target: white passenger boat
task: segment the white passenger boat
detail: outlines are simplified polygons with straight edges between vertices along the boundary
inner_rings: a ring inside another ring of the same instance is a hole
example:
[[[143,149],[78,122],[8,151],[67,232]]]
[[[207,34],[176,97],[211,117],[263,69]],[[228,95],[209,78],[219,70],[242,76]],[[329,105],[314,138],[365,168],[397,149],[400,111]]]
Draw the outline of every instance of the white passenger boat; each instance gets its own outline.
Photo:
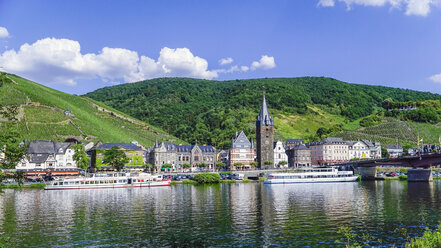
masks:
[[[347,182],[354,181],[358,180],[358,177],[353,175],[353,171],[340,171],[336,168],[314,168],[312,169],[302,169],[297,172],[289,173],[276,173],[268,174],[267,179],[263,182],[266,184],[277,184],[300,183],[314,183],[337,182]]]
[[[56,190],[79,189],[87,189],[110,188],[121,188],[144,187],[170,186],[172,180],[163,180],[162,175],[153,175],[145,173],[134,174],[128,173],[98,173],[96,174],[91,174],[85,177],[65,178],[59,180],[55,180],[46,185],[44,189],[47,190]]]

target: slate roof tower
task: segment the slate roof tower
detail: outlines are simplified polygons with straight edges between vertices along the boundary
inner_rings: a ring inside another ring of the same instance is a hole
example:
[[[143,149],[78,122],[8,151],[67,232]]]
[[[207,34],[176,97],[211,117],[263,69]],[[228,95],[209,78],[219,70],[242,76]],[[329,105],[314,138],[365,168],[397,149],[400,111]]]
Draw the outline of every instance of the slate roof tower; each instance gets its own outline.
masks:
[[[267,169],[273,167],[274,159],[273,147],[274,137],[274,124],[273,119],[270,115],[268,109],[265,97],[263,94],[263,98],[260,112],[258,116],[257,115],[256,128],[257,154],[257,160],[259,169]],[[265,165],[265,161],[269,161],[268,165]]]

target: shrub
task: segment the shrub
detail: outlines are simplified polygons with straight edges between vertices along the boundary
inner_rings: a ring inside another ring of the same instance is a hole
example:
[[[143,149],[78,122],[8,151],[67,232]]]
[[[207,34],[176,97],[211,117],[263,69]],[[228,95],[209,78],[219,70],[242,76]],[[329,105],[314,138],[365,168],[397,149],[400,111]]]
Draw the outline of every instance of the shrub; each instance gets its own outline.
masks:
[[[204,184],[219,183],[221,179],[220,180],[220,175],[216,173],[199,173],[194,176],[194,180],[198,183],[200,184]]]
[[[421,238],[416,238],[412,239],[410,243],[406,244],[406,247],[412,248],[437,247],[441,247],[441,226],[438,226],[437,230],[432,231],[428,229],[426,230]]]

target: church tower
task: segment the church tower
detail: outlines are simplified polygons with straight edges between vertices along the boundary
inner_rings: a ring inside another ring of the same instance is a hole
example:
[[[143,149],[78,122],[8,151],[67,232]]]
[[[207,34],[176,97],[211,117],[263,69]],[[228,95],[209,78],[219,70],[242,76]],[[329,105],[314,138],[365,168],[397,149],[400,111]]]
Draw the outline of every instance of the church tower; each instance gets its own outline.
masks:
[[[273,148],[274,136],[274,125],[273,118],[269,114],[266,102],[265,95],[263,95],[263,99],[261,109],[259,115],[257,116],[256,127],[257,152],[257,160],[259,169],[271,168],[273,167],[274,159],[274,152]],[[265,161],[269,161],[272,163],[265,166]]]

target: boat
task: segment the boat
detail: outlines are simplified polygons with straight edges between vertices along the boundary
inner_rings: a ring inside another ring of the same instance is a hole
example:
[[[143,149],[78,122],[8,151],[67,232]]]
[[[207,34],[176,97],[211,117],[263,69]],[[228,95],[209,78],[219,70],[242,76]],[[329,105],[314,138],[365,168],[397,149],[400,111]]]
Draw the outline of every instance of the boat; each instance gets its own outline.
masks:
[[[52,181],[47,185],[45,186],[44,190],[57,190],[80,189],[89,189],[112,188],[123,188],[146,187],[170,186],[172,180],[164,180],[162,175],[153,175],[145,173],[135,173],[133,174],[129,173],[119,172],[117,173],[100,173],[90,174],[84,177],[64,178],[57,180]]]
[[[358,176],[353,175],[353,171],[340,171],[336,168],[333,167],[329,168],[319,168],[301,169],[295,172],[291,173],[274,173],[268,174],[264,182],[266,184],[278,184],[301,183],[316,183],[339,182],[349,182],[358,180]]]

